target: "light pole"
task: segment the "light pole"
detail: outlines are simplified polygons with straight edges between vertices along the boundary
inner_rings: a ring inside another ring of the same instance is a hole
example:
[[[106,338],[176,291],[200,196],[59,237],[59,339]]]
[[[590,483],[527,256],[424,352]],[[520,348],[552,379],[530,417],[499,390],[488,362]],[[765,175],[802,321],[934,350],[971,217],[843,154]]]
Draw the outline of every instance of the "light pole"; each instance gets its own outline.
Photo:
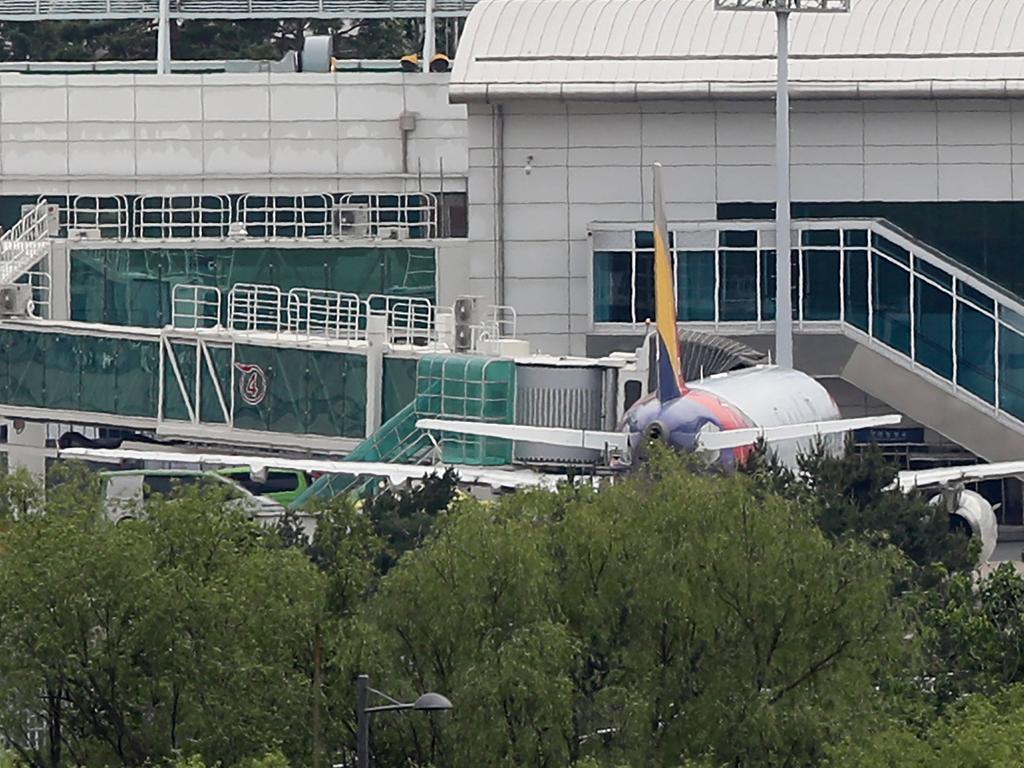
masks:
[[[445,696],[431,692],[420,695],[413,703],[402,703],[382,692],[370,687],[368,675],[359,675],[356,682],[357,700],[357,768],[369,768],[369,725],[370,715],[377,712],[412,710],[421,711],[443,711],[452,709],[452,703]],[[372,707],[368,706],[371,693],[388,700],[391,704]]]
[[[789,15],[794,12],[842,13],[849,12],[850,0],[715,0],[715,10],[746,11],[766,11],[775,13],[777,22],[776,163],[776,364],[786,368],[793,368],[791,259],[790,141],[788,69],[789,51]]]

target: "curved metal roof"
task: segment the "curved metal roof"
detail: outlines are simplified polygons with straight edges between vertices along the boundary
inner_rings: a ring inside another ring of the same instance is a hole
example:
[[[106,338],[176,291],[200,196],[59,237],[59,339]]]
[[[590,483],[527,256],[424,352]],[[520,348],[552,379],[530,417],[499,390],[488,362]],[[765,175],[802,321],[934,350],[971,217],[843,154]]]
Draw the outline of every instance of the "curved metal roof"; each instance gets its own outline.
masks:
[[[531,98],[638,98],[767,95],[774,86],[775,21],[773,12],[715,11],[714,0],[482,0],[471,13],[460,44],[451,81],[452,100]],[[881,96],[998,95],[1024,92],[1024,0],[853,0],[851,13],[794,13],[791,18],[791,75],[794,96],[877,95]]]

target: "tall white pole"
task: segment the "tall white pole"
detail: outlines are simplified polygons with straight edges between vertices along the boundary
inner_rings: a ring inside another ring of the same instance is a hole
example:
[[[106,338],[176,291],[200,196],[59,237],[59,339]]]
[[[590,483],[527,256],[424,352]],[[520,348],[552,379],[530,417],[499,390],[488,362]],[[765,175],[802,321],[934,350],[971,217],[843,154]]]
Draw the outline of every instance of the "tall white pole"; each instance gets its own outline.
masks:
[[[435,31],[434,4],[433,0],[425,0],[424,31],[424,37],[422,63],[423,72],[429,72],[430,63],[434,56],[435,52]]]
[[[170,27],[169,12],[170,0],[160,0],[159,5],[159,11],[157,45],[157,74],[168,74],[170,71]]]
[[[780,6],[776,13],[778,37],[777,57],[776,140],[776,179],[777,183],[776,218],[776,363],[782,368],[793,368],[791,265],[790,140],[788,73],[788,32],[789,10]]]

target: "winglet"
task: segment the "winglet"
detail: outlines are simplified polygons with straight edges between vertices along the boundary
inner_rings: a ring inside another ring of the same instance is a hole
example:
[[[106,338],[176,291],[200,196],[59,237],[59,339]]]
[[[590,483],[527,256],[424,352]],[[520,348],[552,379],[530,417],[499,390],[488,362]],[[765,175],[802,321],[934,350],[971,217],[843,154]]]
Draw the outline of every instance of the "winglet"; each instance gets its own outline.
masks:
[[[657,162],[654,166],[654,245],[655,311],[658,340],[658,383],[657,390],[660,403],[665,403],[679,398],[687,391],[683,377],[676,314],[676,293],[669,249],[669,242],[662,189],[661,166]]]

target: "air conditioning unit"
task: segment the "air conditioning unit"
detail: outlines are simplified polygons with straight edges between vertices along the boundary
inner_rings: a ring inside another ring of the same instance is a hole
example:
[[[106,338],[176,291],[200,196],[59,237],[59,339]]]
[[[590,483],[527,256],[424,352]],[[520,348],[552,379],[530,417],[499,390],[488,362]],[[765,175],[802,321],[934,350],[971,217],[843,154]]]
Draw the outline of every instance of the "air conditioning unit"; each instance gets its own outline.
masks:
[[[377,238],[383,240],[405,240],[409,238],[409,227],[400,225],[378,226]]]
[[[68,233],[68,240],[84,240],[101,239],[101,232],[99,228],[69,228]]]
[[[11,284],[0,287],[0,316],[9,317],[28,316],[32,301],[32,286],[28,284]]]
[[[332,213],[332,230],[335,236],[342,238],[365,239],[369,237],[369,210],[366,204],[339,204],[334,207]]]
[[[453,306],[454,318],[454,346],[456,351],[461,352],[472,350],[473,342],[473,327],[478,321],[478,310],[479,298],[474,296],[463,296],[456,298]]]

